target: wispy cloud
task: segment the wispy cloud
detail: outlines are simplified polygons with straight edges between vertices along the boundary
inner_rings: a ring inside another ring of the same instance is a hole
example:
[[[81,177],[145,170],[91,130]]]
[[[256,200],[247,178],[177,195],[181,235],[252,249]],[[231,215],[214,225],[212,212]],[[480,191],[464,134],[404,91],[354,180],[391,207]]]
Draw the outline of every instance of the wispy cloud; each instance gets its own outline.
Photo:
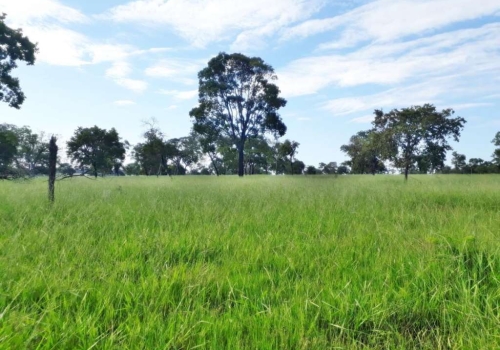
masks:
[[[123,78],[127,76],[131,73],[132,69],[129,63],[125,62],[118,62],[120,61],[113,63],[112,67],[107,70],[106,71],[106,76],[110,78],[116,78],[114,79]]]
[[[494,14],[500,10],[500,2],[496,0],[483,0],[479,2],[467,0],[380,0],[374,1],[341,15],[324,19],[316,19],[307,21],[285,30],[282,36],[282,40],[288,40],[306,37],[328,31],[337,30],[340,37],[322,47],[334,49],[353,46],[361,42],[372,41],[385,42],[442,28],[451,24]]]
[[[187,85],[193,85],[197,83],[196,77],[198,72],[206,65],[207,60],[202,59],[198,60],[174,58],[164,59],[160,60],[145,70],[145,74],[150,77],[157,78],[164,78]]]
[[[119,106],[129,106],[137,104],[133,101],[129,100],[119,100],[114,102],[114,105]]]
[[[119,22],[130,22],[145,25],[168,25],[179,35],[187,40],[194,46],[203,47],[212,42],[224,40],[232,40],[237,36],[236,45],[241,46],[246,45],[248,41],[260,36],[265,36],[283,27],[308,18],[324,4],[324,0],[265,0],[239,1],[237,6],[233,0],[209,0],[201,2],[197,0],[136,0],[113,8],[100,17]]]
[[[350,87],[371,84],[376,84],[389,86],[409,81],[416,81],[454,74],[459,71],[462,75],[483,75],[487,74],[491,76],[487,81],[491,84],[492,78],[500,75],[500,48],[497,41],[500,36],[500,22],[483,26],[479,28],[459,30],[420,39],[411,40],[406,42],[380,43],[362,47],[350,53],[343,55],[336,54],[310,57],[294,61],[284,68],[278,71],[279,85],[287,97],[313,94],[329,86]]]
[[[198,90],[190,90],[186,91],[174,90],[160,90],[159,93],[162,94],[174,97],[175,99],[182,100],[187,100],[196,98],[198,94]]]
[[[148,83],[144,81],[140,80],[133,79],[127,78],[119,78],[121,79],[116,79],[115,82],[119,85],[125,88],[137,93],[141,93],[145,91],[148,87]]]

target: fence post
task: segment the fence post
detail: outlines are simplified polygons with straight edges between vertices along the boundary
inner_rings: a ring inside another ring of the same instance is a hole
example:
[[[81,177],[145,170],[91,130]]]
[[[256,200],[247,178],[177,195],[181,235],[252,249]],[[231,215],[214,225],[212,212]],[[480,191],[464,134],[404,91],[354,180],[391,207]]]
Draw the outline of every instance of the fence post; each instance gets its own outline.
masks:
[[[56,143],[57,139],[55,136],[52,136],[50,140],[49,147],[49,179],[48,190],[49,202],[52,203],[55,201],[55,194],[54,192],[55,188],[56,168],[57,159],[58,147]]]

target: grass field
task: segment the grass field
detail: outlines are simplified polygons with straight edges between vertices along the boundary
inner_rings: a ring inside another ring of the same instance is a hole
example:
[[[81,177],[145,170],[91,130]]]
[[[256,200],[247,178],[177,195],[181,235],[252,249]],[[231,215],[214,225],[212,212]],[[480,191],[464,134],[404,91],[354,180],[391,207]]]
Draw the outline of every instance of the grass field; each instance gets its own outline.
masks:
[[[364,349],[500,349],[500,176],[412,176],[406,185],[401,176],[281,177],[246,177],[108,178],[92,181],[81,178],[57,182],[55,206],[47,205],[45,181],[0,182],[0,349]]]

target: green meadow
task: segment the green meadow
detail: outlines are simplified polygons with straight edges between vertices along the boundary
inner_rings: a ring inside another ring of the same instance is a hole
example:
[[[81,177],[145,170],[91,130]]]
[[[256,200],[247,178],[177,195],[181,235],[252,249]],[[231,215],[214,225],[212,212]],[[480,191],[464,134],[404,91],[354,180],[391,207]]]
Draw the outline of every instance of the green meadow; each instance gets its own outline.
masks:
[[[500,175],[411,176],[406,184],[401,176],[323,176],[173,177],[133,177],[92,179],[67,179],[56,183],[56,203],[48,205],[46,180],[0,181],[0,349],[500,349]]]

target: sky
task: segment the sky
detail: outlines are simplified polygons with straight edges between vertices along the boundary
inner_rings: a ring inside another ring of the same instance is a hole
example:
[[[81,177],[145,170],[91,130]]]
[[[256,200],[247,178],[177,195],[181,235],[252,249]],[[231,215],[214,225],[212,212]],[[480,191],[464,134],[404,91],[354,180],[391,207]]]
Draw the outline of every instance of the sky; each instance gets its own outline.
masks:
[[[439,109],[450,108],[467,120],[460,142],[451,144],[458,153],[490,160],[494,147],[491,141],[500,127],[500,0],[134,0],[0,0],[0,13],[6,13],[8,26],[19,28],[33,41],[38,43],[39,51],[35,66],[21,65],[13,74],[19,78],[27,98],[20,111],[0,103],[0,122],[30,126],[35,131],[58,135],[61,144],[67,141],[78,126],[115,127],[123,138],[132,143],[140,142],[145,120],[155,118],[168,138],[188,135],[192,122],[187,114],[197,103],[197,73],[219,52],[236,52],[260,57],[275,69],[282,95],[289,103],[280,112],[289,130],[285,136],[300,143],[298,157],[308,165],[347,159],[340,149],[356,131],[370,129],[374,109],[388,110],[433,102]]]

